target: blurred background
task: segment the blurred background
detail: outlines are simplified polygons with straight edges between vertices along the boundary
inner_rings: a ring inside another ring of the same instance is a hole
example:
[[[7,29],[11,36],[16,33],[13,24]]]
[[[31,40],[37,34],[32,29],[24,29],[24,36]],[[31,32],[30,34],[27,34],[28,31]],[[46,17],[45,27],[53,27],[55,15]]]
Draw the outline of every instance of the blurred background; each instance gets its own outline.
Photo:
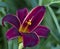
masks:
[[[46,12],[45,17],[42,23],[40,24],[47,26],[50,30],[50,31],[49,35],[47,39],[41,38],[40,37],[40,41],[39,44],[35,46],[30,48],[29,47],[23,48],[26,49],[60,49],[60,0],[0,0],[0,49],[18,49],[18,44],[17,39],[12,40],[8,42],[6,39],[5,32],[12,26],[10,24],[6,23],[5,27],[2,27],[2,22],[1,24],[2,20],[2,19],[5,15],[10,13],[11,14],[15,14],[16,12],[16,10],[21,9],[25,7],[28,8],[29,11],[36,6],[39,6],[37,5],[41,6],[42,6],[42,5],[46,7]]]

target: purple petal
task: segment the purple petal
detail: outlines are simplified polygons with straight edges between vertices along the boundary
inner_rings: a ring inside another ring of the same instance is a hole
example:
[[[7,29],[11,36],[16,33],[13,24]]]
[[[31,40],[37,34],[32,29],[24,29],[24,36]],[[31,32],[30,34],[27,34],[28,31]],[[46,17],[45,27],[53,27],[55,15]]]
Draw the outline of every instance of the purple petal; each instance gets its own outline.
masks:
[[[23,41],[24,47],[31,47],[36,45],[37,43],[38,45],[39,37],[36,35],[38,34],[32,33],[27,33],[23,34],[22,38],[23,36]]]
[[[43,26],[38,26],[34,31],[39,35],[37,36],[44,37],[46,38],[48,35],[48,34],[50,31],[47,27]]]
[[[24,20],[23,22],[23,26],[26,27],[27,26],[26,21],[27,23],[30,19],[31,21],[31,25],[28,27],[29,31],[29,32],[36,28],[39,24],[39,22],[40,24],[43,19],[45,11],[45,7],[43,6],[38,6],[34,8],[29,12],[31,13],[28,13],[28,14]]]
[[[17,17],[18,17],[21,22],[22,23],[24,19],[28,13],[28,12],[27,8],[23,8],[25,9],[21,9],[16,12]]]
[[[4,23],[5,21],[11,24],[17,28],[19,28],[20,24],[19,20],[13,15],[9,15],[11,14],[7,15],[2,19],[2,24],[4,27]]]
[[[8,40],[13,39],[19,36],[20,36],[20,35],[16,28],[13,27],[11,28],[6,32],[6,36]]]

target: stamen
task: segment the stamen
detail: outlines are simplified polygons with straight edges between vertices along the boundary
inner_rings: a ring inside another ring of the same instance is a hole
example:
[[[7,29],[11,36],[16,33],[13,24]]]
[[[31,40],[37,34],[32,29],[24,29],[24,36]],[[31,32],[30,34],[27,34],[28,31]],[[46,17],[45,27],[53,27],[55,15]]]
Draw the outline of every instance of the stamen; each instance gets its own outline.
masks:
[[[30,25],[28,25],[24,28],[23,32],[27,32],[28,26]]]
[[[22,24],[19,29],[19,32],[22,31]]]
[[[27,20],[27,25],[24,30],[25,33],[28,29],[28,26],[31,25],[31,20],[29,20],[28,22]]]
[[[31,25],[31,20],[30,20],[26,23],[29,25]]]
[[[20,26],[19,32],[28,32],[28,26],[31,25],[31,20],[25,22],[27,23],[26,27],[23,27],[23,25]]]

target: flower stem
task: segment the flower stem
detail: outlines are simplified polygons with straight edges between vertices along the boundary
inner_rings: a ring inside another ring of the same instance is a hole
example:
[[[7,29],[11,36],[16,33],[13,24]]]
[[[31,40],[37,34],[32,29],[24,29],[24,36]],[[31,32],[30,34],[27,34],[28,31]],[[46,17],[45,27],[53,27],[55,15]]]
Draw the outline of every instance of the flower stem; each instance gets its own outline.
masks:
[[[51,7],[49,6],[47,6],[50,13],[55,23],[59,33],[60,33],[60,27],[57,19],[55,14],[54,13]]]
[[[23,49],[24,48],[23,43],[20,43],[18,47],[18,49]]]

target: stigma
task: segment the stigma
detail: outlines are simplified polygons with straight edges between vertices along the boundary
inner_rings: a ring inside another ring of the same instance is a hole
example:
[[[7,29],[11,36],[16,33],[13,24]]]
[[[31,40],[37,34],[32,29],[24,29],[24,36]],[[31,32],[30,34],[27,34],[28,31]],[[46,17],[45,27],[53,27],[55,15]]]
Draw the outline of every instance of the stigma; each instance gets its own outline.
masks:
[[[25,28],[22,24],[21,27],[20,25],[19,32],[27,33],[28,31],[29,33],[28,28],[32,23],[31,20],[29,20],[25,22],[26,24]]]

